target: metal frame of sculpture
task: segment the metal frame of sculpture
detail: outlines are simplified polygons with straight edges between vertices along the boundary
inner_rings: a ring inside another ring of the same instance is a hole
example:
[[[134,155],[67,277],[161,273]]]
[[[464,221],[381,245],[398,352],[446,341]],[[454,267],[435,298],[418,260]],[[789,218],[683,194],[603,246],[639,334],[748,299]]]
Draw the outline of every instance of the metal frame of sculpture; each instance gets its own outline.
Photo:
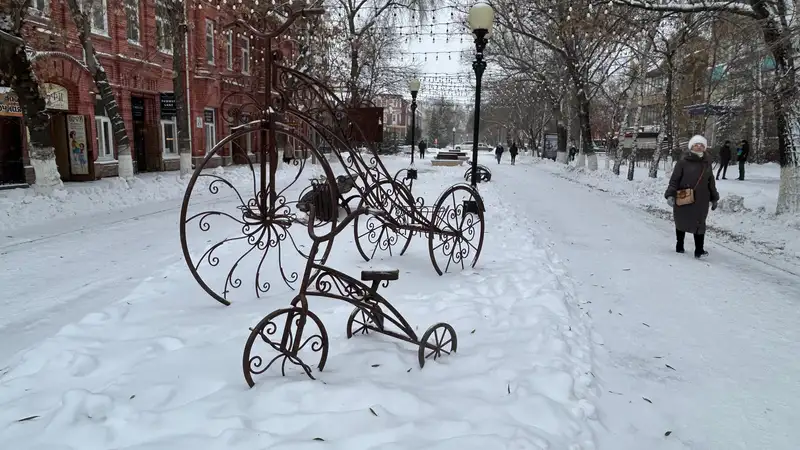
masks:
[[[491,180],[492,174],[490,170],[487,166],[480,164],[479,163],[476,167],[477,172],[478,182],[488,182]],[[471,167],[466,170],[463,178],[467,181],[471,180],[473,168]]]
[[[446,323],[435,323],[419,338],[407,321],[391,303],[377,292],[379,287],[384,287],[399,278],[399,270],[381,271],[361,271],[361,282],[342,272],[323,265],[311,262],[320,245],[331,240],[355,219],[362,215],[377,216],[387,215],[385,211],[359,208],[348,215],[334,230],[323,236],[316,236],[314,230],[314,206],[309,213],[308,232],[314,242],[299,293],[292,301],[289,307],[276,310],[264,317],[251,331],[244,348],[242,363],[244,377],[250,387],[254,386],[253,375],[262,374],[272,367],[280,366],[281,375],[286,375],[287,363],[298,367],[313,380],[312,365],[319,370],[323,370],[327,360],[329,342],[327,332],[321,319],[309,309],[309,298],[314,297],[338,300],[350,303],[355,307],[346,323],[347,337],[375,332],[418,346],[418,361],[421,369],[429,358],[435,359],[457,352],[457,335],[452,326]],[[264,349],[278,353],[267,361],[254,346],[261,342],[265,343]],[[363,281],[372,282],[368,286]],[[314,361],[311,365],[304,361]]]
[[[247,88],[224,97],[223,106],[229,101],[227,119],[233,124],[231,134],[215,145],[192,175],[181,207],[180,234],[183,253],[191,273],[201,287],[219,302],[229,306],[228,293],[245,285],[238,271],[243,258],[254,254],[258,261],[252,284],[257,297],[271,289],[270,271],[263,266],[268,256],[277,253],[277,272],[285,285],[299,291],[288,308],[279,309],[264,317],[252,330],[243,355],[243,367],[248,385],[253,385],[252,375],[264,372],[278,360],[284,374],[287,362],[299,367],[312,378],[311,367],[302,360],[300,352],[320,353],[316,366],[321,370],[327,358],[328,340],[323,322],[309,310],[309,297],[334,298],[356,306],[347,323],[348,335],[378,332],[419,346],[419,362],[422,367],[427,359],[456,351],[456,333],[449,324],[435,324],[420,339],[395,307],[376,292],[378,287],[398,278],[398,271],[362,271],[362,280],[373,282],[370,286],[325,265],[335,237],[353,221],[358,250],[367,261],[379,250],[391,253],[393,246],[402,245],[401,255],[407,249],[412,234],[427,234],[430,258],[438,274],[448,271],[452,262],[463,264],[472,255],[471,266],[476,263],[483,244],[483,202],[474,187],[459,183],[447,189],[431,207],[410,193],[414,176],[405,169],[391,177],[372,146],[367,160],[352,145],[367,135],[349,114],[344,102],[323,84],[303,73],[277,64],[281,53],[268,50],[265,60],[263,98],[259,100],[260,89]],[[250,135],[259,135],[258,171],[248,157],[252,193],[244,195],[233,181],[205,169],[222,148]],[[309,155],[293,160],[287,167],[298,170],[292,177],[289,169],[278,172],[278,138],[282,136],[299,142],[318,163],[310,187],[301,192],[297,201],[290,200],[292,188],[302,176]],[[201,232],[211,232],[211,218],[223,218],[236,222],[240,234],[202,241],[211,242],[199,257],[191,253],[187,228],[196,223]],[[226,276],[221,290],[214,290],[197,270],[202,263],[214,268],[220,264],[219,249],[234,242],[243,243],[247,249],[237,256]],[[223,185],[233,190],[237,213],[231,214],[213,208],[189,215],[190,204],[208,202],[192,196],[206,178],[208,192],[216,195]],[[240,19],[233,23],[263,42],[266,49],[298,18],[323,13],[320,7],[295,11],[287,7],[288,19],[273,32],[263,33]],[[288,118],[301,122],[320,137],[346,173],[336,178],[331,165],[308,138],[286,123]],[[305,266],[301,272],[285,268],[283,247],[290,244]],[[279,354],[268,362],[254,352],[253,346],[260,339]],[[292,233],[293,225],[302,225],[312,243],[307,251]],[[359,239],[363,237],[375,247],[369,255]],[[339,223],[339,206],[348,210],[349,215]],[[361,200],[354,211],[347,204],[356,197]],[[345,190],[355,189],[359,194],[344,199]],[[435,257],[437,251],[444,256],[444,264]],[[305,330],[305,325],[314,325],[316,332]],[[279,189],[281,180],[289,182]],[[386,328],[392,324],[398,331]]]

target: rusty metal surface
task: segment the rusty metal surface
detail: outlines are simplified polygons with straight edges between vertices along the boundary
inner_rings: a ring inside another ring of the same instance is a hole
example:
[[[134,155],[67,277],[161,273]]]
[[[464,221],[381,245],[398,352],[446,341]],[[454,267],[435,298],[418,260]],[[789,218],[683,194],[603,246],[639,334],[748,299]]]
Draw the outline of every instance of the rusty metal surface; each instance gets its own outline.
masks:
[[[351,108],[326,85],[313,77],[281,64],[281,51],[268,51],[257,83],[238,83],[232,79],[226,81],[227,94],[223,100],[219,115],[231,125],[232,133],[214,146],[194,170],[181,205],[180,236],[183,253],[192,276],[211,297],[228,306],[232,293],[259,297],[282,285],[296,292],[289,306],[269,313],[252,329],[244,348],[242,366],[247,385],[254,386],[253,376],[278,367],[284,376],[292,367],[312,378],[314,370],[324,370],[330,342],[323,322],[309,308],[310,298],[334,299],[352,304],[355,309],[346,323],[348,337],[360,334],[379,333],[416,345],[421,368],[427,358],[436,358],[456,351],[455,331],[447,324],[434,325],[420,338],[399,311],[377,291],[389,283],[388,274],[369,273],[370,285],[326,265],[334,240],[352,221],[357,249],[366,261],[381,253],[405,253],[414,235],[426,235],[432,267],[441,275],[454,267],[475,266],[482,249],[484,232],[484,203],[476,189],[464,183],[451,186],[431,205],[411,193],[417,170],[412,167],[391,176],[378,156],[376,144],[382,140],[382,108],[366,107]],[[211,171],[233,142],[253,142],[253,155],[246,155],[246,179],[229,179],[226,172]],[[233,24],[251,31],[262,47],[272,49],[276,33],[263,33],[240,21]],[[337,159],[344,174],[334,174],[328,158]],[[285,31],[301,11],[296,11],[278,30]],[[351,212],[347,202],[358,198],[358,208]],[[339,219],[340,206],[349,212],[344,221]],[[313,173],[306,170],[312,160],[319,163]],[[281,148],[286,164],[278,171]],[[212,225],[212,220],[224,220],[228,225]],[[319,149],[331,149],[327,156]],[[344,199],[346,191],[356,192]],[[367,147],[362,154],[357,145]],[[313,143],[307,136],[317,136]]]

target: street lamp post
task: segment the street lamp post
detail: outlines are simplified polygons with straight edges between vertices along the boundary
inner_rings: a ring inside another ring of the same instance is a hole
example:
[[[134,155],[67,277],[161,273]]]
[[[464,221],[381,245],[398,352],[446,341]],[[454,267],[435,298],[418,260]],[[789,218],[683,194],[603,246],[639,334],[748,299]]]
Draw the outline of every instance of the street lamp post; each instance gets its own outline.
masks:
[[[481,84],[482,76],[486,67],[483,54],[493,26],[494,12],[491,6],[486,3],[478,3],[471,7],[468,16],[469,25],[475,37],[476,53],[472,66],[475,73],[476,79],[475,105],[473,139],[472,171],[471,176],[471,185],[476,188],[478,181],[477,171],[478,161],[478,141],[479,143]]]
[[[456,127],[453,127],[452,132],[452,146],[455,151],[456,144],[455,137]]]
[[[416,140],[415,135],[416,127],[415,120],[417,105],[416,100],[420,87],[420,80],[416,78],[413,78],[408,82],[408,86],[412,97],[412,101],[410,106],[411,110],[411,138],[412,142],[411,147],[412,150],[411,155],[411,165],[414,166],[414,159],[416,151]]]

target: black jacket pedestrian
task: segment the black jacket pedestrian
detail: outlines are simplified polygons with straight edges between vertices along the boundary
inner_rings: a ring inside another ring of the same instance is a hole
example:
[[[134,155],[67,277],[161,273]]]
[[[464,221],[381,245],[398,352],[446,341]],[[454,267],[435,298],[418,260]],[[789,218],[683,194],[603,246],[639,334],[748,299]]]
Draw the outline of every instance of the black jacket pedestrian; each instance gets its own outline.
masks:
[[[732,155],[731,147],[729,142],[727,142],[721,147],[720,152],[720,161],[722,164],[726,164],[730,162]]]
[[[515,143],[512,143],[512,144],[509,149],[510,154],[513,158],[514,157],[518,154],[518,149]]]
[[[749,155],[750,148],[749,147],[749,143],[746,141],[742,141],[739,154],[737,156],[738,161],[745,162],[746,162]]]

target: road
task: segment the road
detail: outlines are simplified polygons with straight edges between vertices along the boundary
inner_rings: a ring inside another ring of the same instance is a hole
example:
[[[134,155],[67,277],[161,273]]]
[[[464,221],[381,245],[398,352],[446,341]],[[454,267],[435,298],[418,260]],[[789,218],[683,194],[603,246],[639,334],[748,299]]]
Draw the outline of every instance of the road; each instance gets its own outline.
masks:
[[[715,450],[755,449],[796,450],[800,430],[800,334],[800,278],[748,257],[742,249],[728,249],[707,240],[710,257],[702,261],[675,253],[672,223],[652,216],[603,193],[553,175],[535,164],[492,165],[492,183],[532,221],[549,231],[555,253],[559,255],[578,284],[583,309],[591,316],[595,329],[597,376],[600,382],[599,413],[604,428],[596,430],[601,449],[692,449]],[[687,250],[694,248],[689,237]]]
[[[6,231],[0,239],[0,285],[2,289],[0,306],[0,370],[12,355],[56,333],[65,325],[80,319],[87,314],[123,298],[145,279],[162,268],[182,259],[179,237],[178,222],[181,198],[147,204],[120,211],[56,220],[49,223],[19,230]],[[220,196],[204,200],[205,204],[212,205],[231,196]]]

